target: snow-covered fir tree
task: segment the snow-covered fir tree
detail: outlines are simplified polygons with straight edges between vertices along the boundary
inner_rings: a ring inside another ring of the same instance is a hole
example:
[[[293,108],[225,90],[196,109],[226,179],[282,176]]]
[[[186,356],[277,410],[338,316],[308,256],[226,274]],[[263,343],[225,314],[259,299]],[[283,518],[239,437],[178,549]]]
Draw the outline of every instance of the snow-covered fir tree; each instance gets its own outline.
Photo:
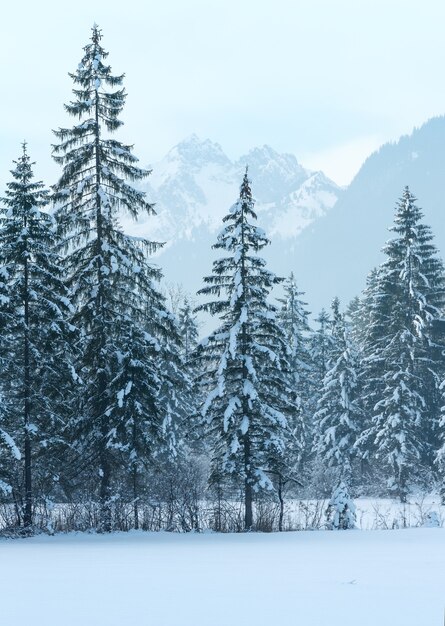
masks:
[[[208,393],[201,412],[207,423],[207,433],[212,439],[213,475],[220,474],[243,480],[245,514],[244,523],[246,531],[253,527],[253,501],[255,491],[272,488],[272,473],[280,473],[287,440],[290,434],[288,420],[295,412],[295,402],[285,334],[277,322],[277,310],[267,299],[272,287],[282,281],[265,268],[266,263],[257,253],[269,243],[264,232],[255,225],[254,203],[246,170],[241,186],[239,198],[223,221],[224,226],[214,247],[226,255],[213,263],[213,274],[204,279],[206,286],[198,293],[213,298],[198,308],[220,317],[221,325],[199,347],[198,353],[202,369],[201,384]]]
[[[442,402],[441,413],[439,421],[439,446],[435,458],[435,462],[439,478],[439,487],[442,503],[445,504],[445,380],[440,384],[440,389],[442,393]]]
[[[148,263],[147,256],[158,248],[159,244],[125,234],[119,224],[121,211],[137,219],[140,214],[154,214],[153,206],[147,202],[144,194],[129,183],[143,179],[150,173],[138,167],[131,147],[109,136],[123,124],[119,117],[126,98],[122,75],[114,75],[106,61],[108,54],[101,45],[101,30],[95,25],[77,70],[70,75],[75,83],[74,100],[65,107],[68,113],[79,120],[75,126],[54,131],[61,143],[53,147],[53,157],[63,168],[62,176],[53,189],[57,223],[67,251],[66,269],[76,311],[74,318],[82,333],[78,367],[84,383],[77,419],[72,425],[79,462],[98,476],[101,508],[100,529],[110,531],[112,502],[119,496],[118,476],[126,467],[133,482],[141,466],[142,450],[152,450],[170,440],[165,412],[171,412],[171,405],[160,399],[164,378],[162,352],[167,344],[169,350],[175,351],[180,342],[175,324],[156,285],[161,271]]]
[[[331,304],[331,315],[332,319],[330,325],[330,333],[332,340],[333,350],[334,356],[339,351],[336,344],[341,343],[344,334],[345,322],[344,317],[340,310],[340,301],[338,297],[335,297]]]
[[[330,366],[334,342],[331,331],[332,323],[330,316],[326,310],[322,309],[315,321],[317,326],[311,333],[309,340],[309,349],[311,360],[311,386],[312,390],[311,407],[311,435],[308,442],[311,449],[309,459],[312,463],[305,466],[310,470],[311,481],[314,477],[318,468],[324,474],[324,469],[318,462],[315,452],[314,442],[317,437],[317,424],[314,418],[322,392],[324,378]]]
[[[327,528],[331,530],[346,530],[355,528],[356,518],[356,507],[349,493],[348,487],[342,480],[334,490],[334,491],[329,501],[326,513],[326,518]]]
[[[188,408],[188,426],[184,430],[185,435],[189,446],[196,451],[200,450],[202,452],[205,445],[202,429],[202,425],[198,417],[199,413],[199,407],[202,400],[198,383],[199,373],[199,365],[196,359],[196,351],[199,341],[199,322],[190,298],[186,295],[178,308],[178,322],[179,332],[182,342],[181,356],[184,370],[189,382],[185,394],[185,398]]]
[[[290,354],[289,359],[292,370],[294,391],[297,401],[298,409],[292,417],[291,427],[293,432],[295,444],[294,448],[296,455],[295,462],[302,462],[310,436],[311,399],[313,398],[311,363],[308,341],[310,330],[308,319],[309,313],[306,308],[307,304],[301,298],[305,292],[299,292],[293,272],[290,276],[284,283],[284,297],[277,299],[281,306],[279,313],[279,322],[284,330]]]
[[[443,267],[433,243],[430,228],[422,223],[422,213],[415,203],[416,199],[406,187],[401,198],[396,205],[395,222],[391,229],[396,236],[385,245],[386,260],[379,270],[376,304],[372,311],[372,322],[380,334],[374,336],[374,350],[368,357],[371,362],[384,364],[383,387],[380,398],[376,404],[370,428],[363,434],[362,439],[371,439],[377,458],[385,464],[388,474],[388,486],[402,501],[406,501],[410,480],[416,478],[420,465],[430,465],[436,445],[439,415],[439,381],[437,373],[442,366],[437,357],[437,351],[431,342],[431,329],[433,321],[440,315],[444,301],[444,286]]]
[[[10,475],[0,479],[11,486],[19,523],[26,527],[31,527],[36,499],[51,496],[61,471],[64,431],[69,412],[69,399],[74,373],[70,359],[73,330],[68,321],[70,305],[63,277],[62,260],[56,251],[57,241],[54,219],[43,210],[48,203],[48,193],[42,182],[34,181],[32,163],[23,143],[23,152],[15,164],[0,213],[0,271],[2,278],[1,318],[2,334],[0,382],[3,399],[2,415],[20,453],[15,464],[10,465]]]
[[[335,468],[336,479],[344,482],[350,486],[352,477],[352,464],[354,453],[354,446],[360,426],[360,412],[357,400],[357,367],[355,351],[349,336],[343,315],[339,312],[339,303],[336,298],[333,303],[333,335],[335,343],[331,353],[331,366],[324,376],[321,394],[318,404],[318,409],[314,416],[315,426],[315,432],[314,451],[325,466]]]
[[[355,296],[349,303],[346,309],[345,314],[345,319],[347,323],[349,330],[350,336],[355,345],[359,345],[361,335],[363,331],[363,321],[361,317],[362,309],[362,302],[359,296]]]
[[[368,468],[375,452],[375,440],[370,429],[372,417],[375,413],[375,407],[382,397],[384,388],[385,356],[381,350],[376,350],[376,346],[380,343],[386,332],[386,313],[381,304],[380,268],[374,268],[367,277],[366,286],[356,309],[352,314],[352,325],[354,329],[354,337],[359,348],[360,368],[359,366],[360,397],[359,401],[362,412],[362,421],[361,432],[356,444],[357,454],[362,462],[362,469]]]
[[[444,394],[445,385],[442,381],[441,387],[443,403],[441,409],[441,415],[439,421],[439,447],[436,454],[435,461],[439,477],[439,487],[442,503],[445,504],[445,392]]]
[[[322,381],[330,365],[331,353],[333,345],[333,341],[331,333],[331,318],[324,308],[315,320],[319,327],[312,333],[310,339],[309,346],[312,368],[312,373],[315,389],[319,389]]]
[[[16,424],[8,424],[8,412],[3,410],[0,413],[0,496],[7,499],[11,497],[13,480],[15,475],[16,461],[20,461],[21,457],[21,453],[14,440],[9,432],[10,427],[12,432],[16,430]],[[0,267],[0,327],[2,334],[2,348],[0,354],[0,364],[2,368],[5,364],[8,353],[7,348],[10,338],[8,335],[8,327],[10,320],[8,309],[9,300],[7,290],[8,275],[3,267]],[[2,387],[0,388],[0,400],[2,407],[6,404]],[[2,381],[2,386],[5,381]]]
[[[178,316],[179,331],[182,339],[183,349],[183,358],[186,363],[189,361],[198,343],[199,334],[197,317],[189,300],[186,296],[180,308],[179,307]]]
[[[159,319],[148,325],[143,306],[124,317],[117,317],[114,332],[122,348],[115,351],[112,371],[117,372],[112,384],[116,391],[117,404],[109,408],[110,428],[108,446],[114,452],[115,460],[121,469],[116,471],[118,485],[132,496],[134,528],[139,529],[139,502],[143,496],[150,497],[146,492],[147,472],[159,470],[167,462],[175,458],[180,448],[181,425],[184,421],[185,404],[183,398],[186,380],[182,373],[174,317],[163,319],[159,328]],[[166,325],[169,331],[169,337],[163,336]]]

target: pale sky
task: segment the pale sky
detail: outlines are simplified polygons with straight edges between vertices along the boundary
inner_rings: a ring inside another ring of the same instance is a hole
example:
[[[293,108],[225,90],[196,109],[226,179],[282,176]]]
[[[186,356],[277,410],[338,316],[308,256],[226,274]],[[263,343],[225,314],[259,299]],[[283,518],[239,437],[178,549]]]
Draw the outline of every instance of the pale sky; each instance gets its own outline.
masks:
[[[445,113],[445,3],[439,0],[164,0],[35,1],[9,2],[2,4],[0,43],[2,66],[2,116],[0,151],[0,195],[8,178],[12,160],[19,156],[21,140],[28,139],[30,155],[37,161],[36,174],[49,185],[57,179],[60,170],[50,157],[51,129],[72,124],[62,107],[71,97],[72,83],[67,73],[76,69],[95,20],[103,30],[103,45],[109,52],[109,62],[116,73],[126,72],[127,103],[123,118],[126,125],[117,137],[134,144],[142,165],[157,161],[175,144],[193,133],[220,143],[230,157],[237,158],[256,145],[268,144],[278,151],[294,153],[304,166],[322,170],[339,184],[348,184],[366,157],[383,142],[396,139],[433,116]]]

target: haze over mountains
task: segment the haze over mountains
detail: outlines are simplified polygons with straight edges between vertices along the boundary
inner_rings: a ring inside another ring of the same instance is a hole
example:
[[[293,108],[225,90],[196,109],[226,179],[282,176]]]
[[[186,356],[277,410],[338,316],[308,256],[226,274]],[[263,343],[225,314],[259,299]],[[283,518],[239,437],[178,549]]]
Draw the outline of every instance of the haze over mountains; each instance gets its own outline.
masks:
[[[158,215],[133,225],[127,224],[133,234],[168,242],[155,260],[161,265],[167,281],[183,284],[185,290],[193,294],[202,286],[202,277],[210,273],[212,260],[218,255],[211,247],[222,224],[222,218],[236,200],[244,168],[248,164],[258,217],[258,225],[264,229],[273,242],[264,253],[273,272],[285,276],[293,271],[309,303],[309,308],[315,313],[323,306],[327,307],[336,294],[345,304],[363,289],[368,272],[382,260],[381,248],[390,235],[388,228],[392,223],[395,204],[405,186],[409,185],[425,212],[425,221],[432,226],[439,249],[445,252],[445,199],[441,188],[445,169],[445,117],[432,119],[396,143],[386,144],[368,158],[348,188],[343,190],[322,173],[306,170],[293,155],[278,153],[268,146],[257,147],[234,162],[227,157],[220,145],[193,135],[170,150],[162,161],[153,165],[153,171],[145,187],[149,199],[155,202]]]
[[[294,250],[293,261],[302,289],[307,290],[307,298],[313,311],[327,305],[336,294],[345,304],[363,289],[368,272],[384,259],[380,249],[392,235],[388,230],[393,221],[395,204],[407,184],[418,199],[417,203],[423,210],[425,223],[431,226],[435,237],[434,242],[443,256],[445,252],[445,196],[444,192],[445,158],[445,117],[437,117],[430,120],[410,134],[400,138],[398,142],[385,144],[367,159],[347,190],[343,193],[334,207],[298,237]]]
[[[161,265],[167,281],[183,284],[186,291],[194,294],[202,285],[202,277],[211,272],[211,264],[216,254],[211,248],[222,225],[222,218],[238,198],[239,188],[246,165],[252,180],[259,226],[264,229],[273,242],[265,253],[274,272],[286,275],[292,270],[293,247],[299,233],[330,210],[344,191],[321,172],[306,170],[292,154],[279,154],[268,146],[256,147],[233,163],[218,144],[193,135],[169,151],[162,161],[152,166],[152,173],[144,187],[150,200],[155,202],[157,215],[136,224],[126,223],[126,228],[134,234],[167,243],[156,259]]]

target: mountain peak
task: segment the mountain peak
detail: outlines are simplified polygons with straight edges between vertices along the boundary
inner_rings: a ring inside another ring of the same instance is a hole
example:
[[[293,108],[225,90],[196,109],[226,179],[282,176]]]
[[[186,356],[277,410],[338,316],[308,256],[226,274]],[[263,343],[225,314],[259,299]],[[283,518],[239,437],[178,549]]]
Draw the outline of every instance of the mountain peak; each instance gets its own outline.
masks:
[[[180,142],[170,150],[167,156],[168,160],[179,160],[186,163],[190,166],[201,167],[210,164],[229,165],[230,161],[219,144],[208,139],[202,139],[194,133]]]
[[[212,247],[223,218],[238,196],[240,183],[247,163],[259,223],[272,238],[269,255],[277,275],[284,275],[294,268],[294,248],[298,235],[332,208],[339,195],[338,187],[318,172],[306,171],[292,154],[281,154],[268,145],[253,148],[245,156],[233,162],[226,156],[219,144],[193,134],[178,143],[159,163],[155,164],[146,188],[150,200],[156,203],[157,216],[138,226],[137,234],[155,240],[167,241],[168,245],[159,253],[167,279],[183,283],[187,291],[194,292],[201,286],[198,282],[205,266],[210,267],[213,259]]]
[[[311,175],[311,172],[302,167],[298,162],[295,156],[291,154],[279,153],[268,145],[265,144],[259,147],[254,147],[237,161],[236,165],[239,170],[247,165],[249,168],[249,174],[254,184],[255,195],[262,197],[265,202],[271,202],[276,200],[278,196],[283,196],[300,185],[306,179]]]
[[[278,163],[283,167],[294,170],[301,167],[293,154],[283,153],[279,153],[267,144],[262,144],[264,145],[252,148],[249,152],[238,159],[238,163],[246,162],[246,164],[252,164],[264,167],[271,163]]]
[[[253,148],[247,153],[246,157],[265,160],[268,159],[276,159],[280,157],[279,153],[267,144],[263,144],[262,146],[258,146]]]

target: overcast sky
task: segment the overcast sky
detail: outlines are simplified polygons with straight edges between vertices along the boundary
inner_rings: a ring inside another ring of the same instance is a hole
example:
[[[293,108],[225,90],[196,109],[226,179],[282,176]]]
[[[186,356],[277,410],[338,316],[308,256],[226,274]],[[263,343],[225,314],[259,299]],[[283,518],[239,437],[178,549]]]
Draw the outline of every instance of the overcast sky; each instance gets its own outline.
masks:
[[[160,159],[173,145],[192,133],[219,142],[230,157],[236,158],[254,146],[267,143],[279,151],[293,152],[304,166],[323,170],[339,184],[348,184],[367,155],[385,141],[396,139],[432,116],[445,113],[445,3],[439,0],[162,0],[36,1],[3,3],[0,26],[2,113],[0,152],[0,181],[3,189],[13,159],[18,156],[22,139],[27,138],[31,155],[37,162],[36,173],[50,185],[60,172],[50,157],[51,129],[69,124],[62,105],[71,98],[71,82],[66,72],[75,70],[95,20],[103,30],[103,46],[110,52],[109,61],[116,73],[125,72],[128,96],[120,138],[135,144],[135,152],[144,165]]]

